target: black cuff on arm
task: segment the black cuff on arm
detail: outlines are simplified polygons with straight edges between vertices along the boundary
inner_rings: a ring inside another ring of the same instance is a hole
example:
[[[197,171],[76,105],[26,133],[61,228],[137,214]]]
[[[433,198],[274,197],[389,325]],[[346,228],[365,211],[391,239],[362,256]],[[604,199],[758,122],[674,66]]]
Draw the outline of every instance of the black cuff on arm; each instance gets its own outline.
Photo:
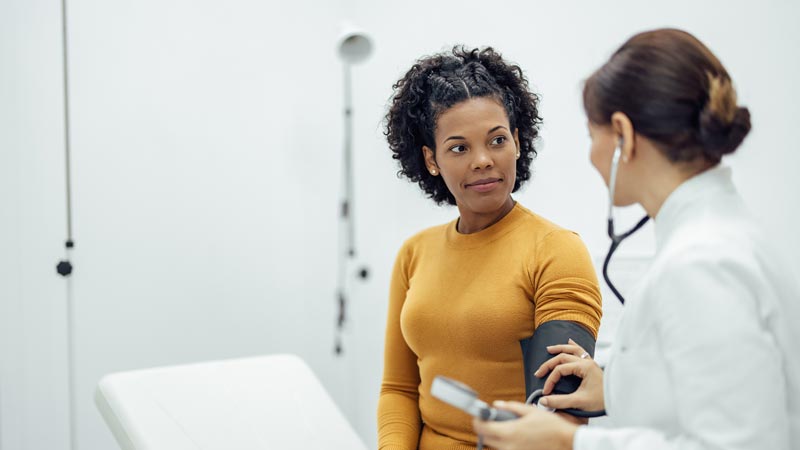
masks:
[[[591,333],[583,326],[575,322],[562,320],[552,320],[538,326],[532,337],[521,341],[525,373],[526,399],[535,391],[544,387],[546,377],[538,378],[532,374],[545,362],[556,355],[549,354],[546,347],[551,345],[566,344],[570,338],[574,341],[593,357],[595,349],[595,340]],[[581,378],[571,375],[560,379],[554,389],[553,394],[568,394],[577,390],[581,383]]]

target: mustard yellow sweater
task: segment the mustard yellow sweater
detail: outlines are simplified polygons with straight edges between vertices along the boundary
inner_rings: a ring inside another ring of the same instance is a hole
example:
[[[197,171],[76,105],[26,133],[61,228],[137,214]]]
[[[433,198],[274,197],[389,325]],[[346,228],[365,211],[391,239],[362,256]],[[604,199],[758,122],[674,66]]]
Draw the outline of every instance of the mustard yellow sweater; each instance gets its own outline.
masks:
[[[397,257],[392,276],[385,344],[384,371],[378,409],[378,445],[380,450],[463,450],[476,448],[477,438],[472,429],[470,416],[430,396],[431,383],[435,376],[442,375],[464,382],[478,392],[480,398],[490,403],[497,399],[525,401],[525,388],[521,341],[531,336],[538,325],[551,320],[568,320],[583,324],[596,335],[601,315],[601,298],[595,272],[586,248],[576,234],[561,228],[517,204],[509,214],[489,228],[473,234],[458,234],[455,221],[422,231],[405,242]]]

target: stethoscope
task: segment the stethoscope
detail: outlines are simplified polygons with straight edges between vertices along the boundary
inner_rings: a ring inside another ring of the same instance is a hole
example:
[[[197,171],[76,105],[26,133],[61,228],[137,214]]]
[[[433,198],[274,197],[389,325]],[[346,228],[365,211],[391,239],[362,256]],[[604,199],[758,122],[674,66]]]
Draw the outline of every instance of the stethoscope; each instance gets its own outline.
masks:
[[[616,179],[621,154],[622,140],[620,139],[612,157],[612,161],[609,182],[608,230],[608,234],[612,241],[610,247],[603,264],[603,277],[608,286],[618,299],[624,306],[625,300],[610,280],[607,272],[609,263],[612,256],[622,241],[636,232],[648,221],[650,217],[646,215],[631,229],[624,233],[617,235],[614,229],[613,210]]]
[[[613,210],[616,181],[619,163],[621,156],[622,139],[620,140],[613,154],[609,182],[608,232],[612,242],[603,264],[603,276],[608,286],[623,305],[625,304],[624,298],[610,280],[607,272],[609,263],[613,254],[619,246],[622,241],[632,235],[648,222],[649,216],[643,217],[633,228],[626,232],[621,234],[616,234],[614,229]],[[592,411],[586,411],[570,409],[565,411],[577,417],[590,418],[598,417],[606,415],[606,410]],[[525,403],[537,405],[539,400],[543,395],[543,391],[540,389],[533,392]]]

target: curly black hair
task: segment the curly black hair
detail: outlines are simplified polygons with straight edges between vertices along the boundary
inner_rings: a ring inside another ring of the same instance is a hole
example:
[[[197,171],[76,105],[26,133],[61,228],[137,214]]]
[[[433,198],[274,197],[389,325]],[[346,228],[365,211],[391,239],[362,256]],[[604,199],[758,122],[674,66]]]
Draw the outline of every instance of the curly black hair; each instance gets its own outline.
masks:
[[[473,97],[494,97],[505,107],[511,130],[517,129],[520,143],[520,156],[516,164],[517,177],[513,189],[514,193],[531,176],[530,166],[537,153],[535,143],[542,120],[538,112],[539,96],[529,91],[528,82],[519,66],[504,61],[501,55],[491,47],[469,50],[462,46],[456,46],[450,51],[419,59],[403,77],[393,85],[394,92],[386,119],[385,133],[394,159],[399,161],[401,167],[397,176],[404,176],[421,187],[424,192],[438,204],[447,203],[455,206],[456,200],[441,177],[433,176],[427,171],[422,151],[423,145],[435,149],[434,132],[439,115],[456,104]]]

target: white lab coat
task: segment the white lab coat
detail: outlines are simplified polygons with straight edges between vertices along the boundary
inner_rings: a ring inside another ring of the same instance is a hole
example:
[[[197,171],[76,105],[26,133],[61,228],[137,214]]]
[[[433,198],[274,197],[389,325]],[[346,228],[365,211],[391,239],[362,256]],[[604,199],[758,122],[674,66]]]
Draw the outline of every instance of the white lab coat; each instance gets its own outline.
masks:
[[[800,447],[800,290],[791,270],[767,246],[764,234],[746,210],[731,180],[730,169],[719,165],[684,182],[667,198],[655,219],[657,250],[651,267],[627,301],[604,375],[605,405],[613,428],[580,427],[575,435],[574,450],[627,449],[673,449],[780,450]]]

